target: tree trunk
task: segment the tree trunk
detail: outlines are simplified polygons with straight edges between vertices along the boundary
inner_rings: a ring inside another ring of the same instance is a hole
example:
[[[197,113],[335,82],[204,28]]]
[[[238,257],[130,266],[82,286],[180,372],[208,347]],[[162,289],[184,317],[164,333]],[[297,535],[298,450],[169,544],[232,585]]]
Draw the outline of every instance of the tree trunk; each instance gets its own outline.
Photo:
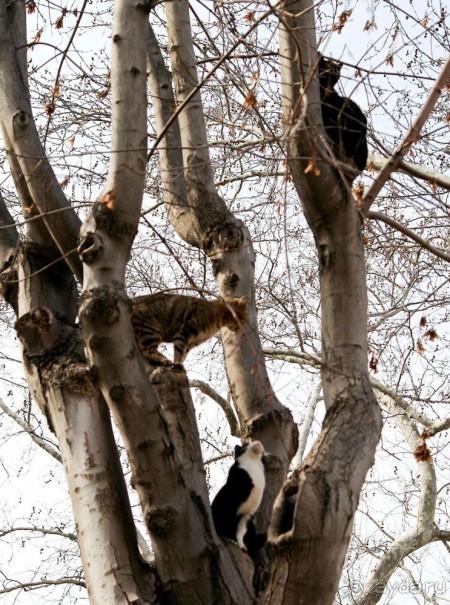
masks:
[[[246,295],[250,298],[248,325],[236,332],[222,328],[222,339],[226,369],[230,388],[239,419],[242,440],[260,439],[269,454],[267,469],[267,487],[263,502],[258,513],[261,525],[267,527],[273,503],[297,446],[297,428],[290,413],[276,398],[268,377],[258,332],[254,292],[255,274],[255,256],[249,231],[243,223],[234,217],[216,191],[212,176],[201,96],[197,88],[198,82],[191,32],[188,1],[182,0],[166,2],[167,27],[175,93],[174,101],[169,93],[171,82],[161,60],[157,61],[156,48],[151,44],[149,56],[150,66],[149,83],[154,105],[158,128],[163,128],[164,118],[173,106],[186,105],[176,118],[183,157],[185,187],[177,192],[187,191],[185,199],[177,199],[178,207],[183,206],[183,212],[170,210],[170,201],[168,213],[173,227],[186,241],[203,249],[210,259],[220,295],[225,298]],[[179,151],[173,151],[178,155],[160,169],[169,182],[164,188],[169,189],[174,176],[172,166],[179,165]],[[169,131],[165,149],[172,150],[173,131]],[[164,96],[160,95],[162,77],[164,84]],[[186,214],[190,219],[188,232],[186,232]]]
[[[336,592],[349,540],[354,515],[365,476],[372,463],[381,428],[381,414],[370,385],[367,366],[367,303],[364,255],[358,211],[348,186],[337,170],[321,159],[324,154],[316,142],[318,132],[324,138],[321,121],[319,89],[316,74],[317,60],[313,4],[307,0],[287,4],[280,17],[280,55],[282,59],[282,72],[285,132],[290,170],[316,243],[319,261],[322,314],[322,376],[324,396],[327,412],[321,434],[301,467],[286,483],[276,502],[270,532],[272,547],[271,579],[265,600],[266,604],[297,604],[299,599],[312,605],[332,603]]]
[[[134,0],[116,2],[113,31],[112,99],[113,141],[112,158],[105,191],[83,225],[79,250],[84,266],[84,282],[80,315],[90,362],[96,371],[100,387],[122,437],[132,469],[132,483],[139,495],[144,519],[155,551],[155,561],[167,603],[248,603],[252,598],[247,584],[225,550],[214,540],[204,471],[194,411],[184,372],[164,370],[152,375],[158,396],[147,378],[148,368],[138,352],[131,327],[128,304],[124,289],[125,271],[140,212],[144,184],[146,151],[146,47],[148,36],[148,22],[142,18],[142,5]]]

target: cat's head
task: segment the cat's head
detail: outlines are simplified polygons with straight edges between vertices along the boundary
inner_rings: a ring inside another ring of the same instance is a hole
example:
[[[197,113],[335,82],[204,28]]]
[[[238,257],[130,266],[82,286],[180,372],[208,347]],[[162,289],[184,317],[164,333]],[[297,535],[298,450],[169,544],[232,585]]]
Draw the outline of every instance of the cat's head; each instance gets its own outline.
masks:
[[[320,56],[318,70],[319,74],[319,78],[321,87],[325,90],[327,94],[333,92],[334,87],[340,78],[340,74],[342,63],[340,62],[325,59],[323,56]]]
[[[254,441],[249,443],[245,443],[242,445],[235,445],[235,460],[239,460],[239,459],[244,457],[250,460],[263,460],[265,452],[262,443],[259,441]]]

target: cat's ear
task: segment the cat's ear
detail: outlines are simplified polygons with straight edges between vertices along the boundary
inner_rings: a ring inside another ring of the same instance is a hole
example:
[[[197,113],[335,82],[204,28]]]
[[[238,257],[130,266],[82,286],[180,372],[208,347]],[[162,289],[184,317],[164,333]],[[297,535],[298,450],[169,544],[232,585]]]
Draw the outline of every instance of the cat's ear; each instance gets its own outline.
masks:
[[[243,445],[236,445],[234,449],[235,457],[236,458],[238,458],[245,450],[247,446],[245,444]]]

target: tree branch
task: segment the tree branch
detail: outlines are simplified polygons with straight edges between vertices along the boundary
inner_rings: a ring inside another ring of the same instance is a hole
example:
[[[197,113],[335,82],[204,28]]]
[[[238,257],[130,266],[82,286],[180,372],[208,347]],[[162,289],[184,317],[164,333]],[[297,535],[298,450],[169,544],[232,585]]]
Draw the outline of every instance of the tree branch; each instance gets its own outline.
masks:
[[[10,409],[3,400],[4,399],[0,398],[0,408],[25,431],[36,444],[60,463],[62,463],[62,459],[60,453],[43,438],[39,436],[35,433],[30,425],[26,422],[17,414]]]
[[[73,542],[77,542],[77,538],[76,534],[64,532],[58,529],[51,529],[42,527],[30,526],[15,526],[11,528],[6,530],[0,530],[0,534],[2,537],[12,533],[19,532],[34,532],[39,533],[45,535],[53,535],[65,538]]]
[[[397,221],[381,213],[373,211],[367,211],[367,218],[381,221],[395,229],[396,229],[428,251],[438,257],[450,263],[450,255],[433,246]]]
[[[311,391],[305,411],[303,421],[300,428],[299,441],[299,446],[296,454],[292,462],[292,467],[296,468],[301,466],[304,457],[307,441],[310,434],[316,408],[319,401],[322,388],[322,381],[320,377],[316,381]]]
[[[398,170],[436,185],[446,190],[450,190],[450,176],[444,175],[437,172],[424,166],[404,161],[404,159],[400,159],[398,166]],[[371,153],[368,160],[368,166],[373,166],[375,170],[381,171],[389,162],[389,158],[387,159],[377,154]]]
[[[235,333],[225,329],[221,333],[228,379],[243,439],[260,439],[266,448],[280,463],[270,468],[263,503],[257,514],[268,522],[273,501],[297,448],[297,428],[289,412],[278,400],[272,388],[262,352],[257,323],[257,312],[254,295],[255,281],[255,254],[249,229],[229,211],[224,200],[218,195],[213,178],[206,129],[190,23],[189,4],[186,0],[175,0],[166,3],[168,40],[175,91],[188,203],[195,221],[189,233],[188,241],[202,248],[210,259],[220,295],[225,298],[247,295],[249,299],[248,323]],[[187,229],[183,220],[175,221],[171,218],[173,226],[182,238]],[[269,10],[255,21],[243,36],[247,35],[269,14]],[[208,75],[212,74],[233,50],[233,45]],[[242,41],[240,37],[235,46]]]
[[[226,399],[222,397],[208,384],[200,380],[195,379],[189,381],[190,387],[198,388],[202,392],[207,395],[217,403],[222,408],[230,427],[230,431],[232,435],[239,438],[240,434],[239,424],[232,407]]]
[[[427,120],[437,101],[445,84],[450,77],[450,58],[448,58],[444,64],[442,69],[424,104],[412,125],[385,165],[364,195],[363,202],[361,209],[361,215],[366,216],[373,202],[391,175],[399,166],[402,159],[406,154],[414,143],[419,140],[421,130]]]
[[[62,190],[51,167],[42,144],[33,118],[27,80],[21,76],[21,69],[12,37],[17,33],[17,29],[10,20],[6,3],[0,3],[0,104],[2,108],[1,123],[12,146],[11,151],[15,156],[27,183],[33,202],[40,212],[62,208],[70,209],[70,204]],[[80,228],[80,220],[72,209],[71,211],[44,216],[43,220],[62,254],[67,256],[67,262],[76,276],[81,280],[82,270],[80,261],[75,252]],[[26,3],[15,3],[24,12]],[[12,18],[16,19],[18,15],[14,14]]]
[[[19,590],[33,590],[47,586],[61,585],[66,584],[70,584],[86,588],[86,584],[81,580],[77,578],[67,577],[53,580],[49,579],[44,579],[39,581],[33,582],[25,582],[17,584],[6,588],[0,589],[0,594],[5,594],[13,592]]]
[[[383,395],[387,396],[408,416],[414,419],[428,429],[431,437],[440,432],[450,428],[450,417],[440,421],[436,421],[429,418],[415,409],[393,390],[379,381],[372,375],[370,375],[370,381],[373,388]],[[295,363],[304,366],[321,368],[322,363],[321,358],[318,356],[299,351],[288,349],[279,349],[263,348],[265,354],[273,358],[290,363]]]
[[[365,584],[361,597],[357,600],[357,605],[374,605],[382,598],[383,590],[387,585],[390,578],[404,558],[416,550],[431,542],[439,539],[434,528],[434,520],[437,492],[435,471],[433,462],[418,461],[418,469],[420,480],[420,500],[417,515],[417,524],[391,543],[387,551],[375,567]],[[396,414],[395,419],[412,453],[414,452],[419,442],[419,434],[409,416]],[[395,414],[395,406],[389,396],[382,395],[382,405]]]

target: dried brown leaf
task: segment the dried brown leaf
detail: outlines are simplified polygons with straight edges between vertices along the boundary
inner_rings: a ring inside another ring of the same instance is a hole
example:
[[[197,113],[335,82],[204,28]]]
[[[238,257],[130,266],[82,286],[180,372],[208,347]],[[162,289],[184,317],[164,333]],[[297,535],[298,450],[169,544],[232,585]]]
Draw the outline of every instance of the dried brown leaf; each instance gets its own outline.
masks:
[[[426,443],[426,440],[430,437],[430,433],[428,429],[425,429],[419,439],[419,443],[414,452],[413,453],[415,459],[419,462],[432,462],[431,452]]]
[[[104,99],[107,97],[111,87],[108,85],[104,90],[98,93],[98,98],[103,99]]]
[[[54,113],[55,109],[55,104],[52,102],[45,104],[44,108],[47,115],[50,116]]]
[[[32,40],[33,40],[34,43],[39,43],[41,37],[43,32],[43,29],[39,29],[34,36]]]
[[[253,91],[249,91],[244,102],[244,107],[248,108],[246,109],[251,109],[256,106],[257,101]]]
[[[65,177],[60,183],[61,188],[64,190],[68,186],[70,179],[70,177]]]
[[[338,17],[338,22],[335,22],[332,27],[332,30],[341,33],[343,28],[348,20],[352,13],[352,9],[347,11],[343,11]]]
[[[434,341],[438,339],[439,337],[436,331],[432,328],[430,328],[426,333],[425,331],[424,337],[429,339],[430,341]]]
[[[425,442],[417,447],[413,453],[414,457],[417,462],[432,462],[432,459],[431,452]]]
[[[372,21],[367,20],[363,29],[363,31],[370,31],[370,29],[377,29],[377,25],[376,24],[375,19],[370,20]]]
[[[358,205],[362,205],[363,197],[365,189],[364,184],[362,181],[358,181],[354,186],[352,191],[357,201]]]

